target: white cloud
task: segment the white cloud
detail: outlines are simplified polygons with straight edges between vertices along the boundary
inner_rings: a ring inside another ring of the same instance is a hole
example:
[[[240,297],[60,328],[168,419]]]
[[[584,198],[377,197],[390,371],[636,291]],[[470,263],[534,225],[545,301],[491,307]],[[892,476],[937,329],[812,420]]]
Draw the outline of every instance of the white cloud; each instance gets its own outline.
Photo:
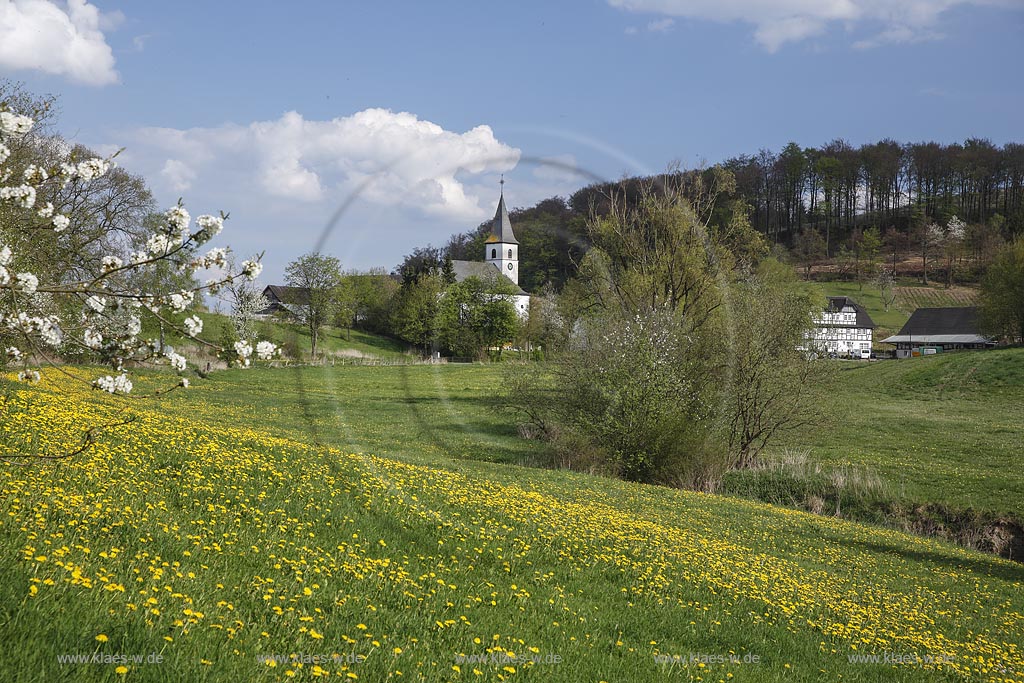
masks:
[[[179,160],[175,159],[168,159],[161,170],[161,175],[167,182],[170,188],[177,192],[181,192],[189,189],[195,179],[196,175],[195,171],[186,164]]]
[[[381,109],[369,109],[347,116],[325,121],[308,120],[293,110],[273,120],[208,128],[179,129],[153,128],[135,131],[129,149],[131,156],[162,165],[160,177],[170,190],[181,191],[196,182],[225,184],[233,178],[234,185],[291,203],[339,202],[356,191],[362,201],[384,205],[415,207],[426,213],[450,218],[475,219],[488,212],[475,194],[466,190],[465,176],[508,171],[518,163],[520,151],[497,140],[489,126],[481,125],[462,133],[452,132],[412,114]]]
[[[143,52],[145,48],[145,45],[148,39],[152,37],[151,34],[140,34],[142,35],[137,35],[132,38],[132,42],[134,49],[138,52]]]
[[[66,5],[40,0],[0,0],[0,67],[13,70],[35,70],[68,77],[72,80],[91,85],[107,85],[118,81],[113,54],[102,31],[111,29],[124,19],[120,12],[105,14],[84,0],[68,0]]]
[[[650,32],[658,32],[663,33],[671,31],[675,23],[675,20],[671,18],[663,18],[663,19],[651,21],[647,25],[647,30]]]
[[[755,27],[754,36],[757,42],[772,53],[786,43],[799,41],[822,34],[832,25],[838,24],[852,30],[867,26],[874,35],[854,43],[856,48],[867,48],[890,43],[914,42],[942,37],[935,28],[942,13],[958,5],[984,5],[1021,8],[1021,0],[702,0],[608,0],[612,6],[631,11],[701,20],[750,23]]]

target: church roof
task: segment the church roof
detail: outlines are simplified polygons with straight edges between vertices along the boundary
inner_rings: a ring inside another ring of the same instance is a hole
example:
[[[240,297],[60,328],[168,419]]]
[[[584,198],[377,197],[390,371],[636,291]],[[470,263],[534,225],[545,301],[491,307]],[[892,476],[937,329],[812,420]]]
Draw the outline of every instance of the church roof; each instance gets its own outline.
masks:
[[[491,234],[485,241],[515,244],[519,244],[513,232],[511,224],[502,194],[500,197],[497,209],[491,225]]]
[[[492,280],[498,277],[504,278],[507,284],[512,285],[516,290],[513,294],[522,295],[527,295],[527,293],[504,274],[494,263],[486,262],[458,260],[452,260],[453,269],[456,281],[461,282],[470,277],[476,277],[485,281]]]

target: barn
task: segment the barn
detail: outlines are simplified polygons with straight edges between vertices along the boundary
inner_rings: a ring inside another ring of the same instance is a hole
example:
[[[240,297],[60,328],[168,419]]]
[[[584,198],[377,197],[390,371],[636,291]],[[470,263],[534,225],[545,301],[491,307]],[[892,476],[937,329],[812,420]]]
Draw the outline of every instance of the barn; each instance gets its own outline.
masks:
[[[952,351],[984,349],[994,347],[996,342],[980,333],[977,307],[945,307],[941,308],[918,308],[897,334],[886,338],[881,342],[897,345],[896,358],[906,358]]]

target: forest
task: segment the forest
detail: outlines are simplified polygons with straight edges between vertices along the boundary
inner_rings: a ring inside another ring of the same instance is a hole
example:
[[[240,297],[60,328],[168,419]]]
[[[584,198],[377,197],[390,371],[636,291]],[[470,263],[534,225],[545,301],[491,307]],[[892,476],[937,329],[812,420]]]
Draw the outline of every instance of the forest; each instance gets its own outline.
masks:
[[[865,231],[874,229],[889,253],[910,255],[930,222],[945,224],[955,215],[969,226],[967,250],[980,260],[998,244],[1024,232],[1024,145],[1010,142],[1000,147],[985,139],[971,138],[962,143],[946,144],[935,142],[902,143],[889,139],[856,147],[839,138],[817,148],[803,148],[792,142],[778,152],[765,149],[724,161],[716,167],[697,171],[671,170],[661,177],[661,184],[670,176],[728,171],[732,182],[720,184],[706,221],[713,228],[723,229],[740,215],[772,244],[792,250],[795,261],[834,257],[845,251],[856,251]],[[573,274],[587,248],[586,221],[593,212],[602,213],[613,190],[634,197],[638,188],[653,179],[637,177],[586,186],[566,198],[550,197],[529,208],[514,209],[510,214],[524,257],[520,266],[520,285],[528,292],[540,292],[546,285],[558,291]],[[443,248],[425,247],[408,256],[400,271],[412,261],[454,259],[481,260],[489,221],[473,230],[454,235]]]

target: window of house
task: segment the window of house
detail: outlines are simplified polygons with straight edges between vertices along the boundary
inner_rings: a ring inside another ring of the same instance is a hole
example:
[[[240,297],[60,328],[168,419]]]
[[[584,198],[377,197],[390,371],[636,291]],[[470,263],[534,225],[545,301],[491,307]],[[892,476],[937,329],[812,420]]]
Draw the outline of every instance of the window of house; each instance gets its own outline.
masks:
[[[496,249],[492,249],[491,256],[492,259],[496,258]]]
[[[513,255],[513,250],[510,248],[508,251],[508,258],[511,259],[512,259]]]

